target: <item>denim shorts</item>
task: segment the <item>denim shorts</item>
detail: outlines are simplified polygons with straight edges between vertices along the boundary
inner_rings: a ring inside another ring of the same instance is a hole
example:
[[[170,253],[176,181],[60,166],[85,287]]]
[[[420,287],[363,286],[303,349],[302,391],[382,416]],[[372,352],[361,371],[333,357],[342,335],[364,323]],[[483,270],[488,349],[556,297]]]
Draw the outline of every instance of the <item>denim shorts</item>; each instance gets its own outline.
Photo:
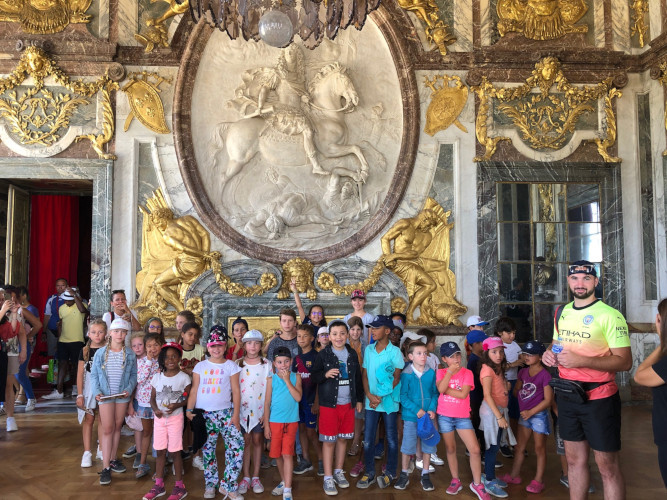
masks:
[[[451,417],[440,415],[438,415],[438,425],[440,433],[448,433],[457,430],[474,429],[472,422],[470,418],[456,417]]]
[[[137,400],[133,399],[133,408],[137,416],[142,419],[153,419],[154,415],[151,407],[144,407],[139,405]]]
[[[409,455],[416,455],[416,446],[418,437],[417,434],[417,422],[404,420],[403,423],[403,436],[400,450],[402,454]],[[428,446],[422,440],[421,444],[423,453],[433,454],[436,453],[437,447],[435,446]]]
[[[550,435],[550,422],[547,410],[544,410],[534,415],[527,420],[520,418],[518,423],[523,426],[529,428],[533,431],[541,434]]]

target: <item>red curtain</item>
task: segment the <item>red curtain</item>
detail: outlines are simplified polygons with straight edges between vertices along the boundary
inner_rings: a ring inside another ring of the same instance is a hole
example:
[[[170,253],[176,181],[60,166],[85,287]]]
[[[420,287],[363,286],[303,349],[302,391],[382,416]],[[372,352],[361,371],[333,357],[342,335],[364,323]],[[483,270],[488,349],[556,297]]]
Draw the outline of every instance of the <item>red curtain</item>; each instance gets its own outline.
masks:
[[[42,318],[45,304],[49,296],[55,292],[55,281],[59,278],[66,278],[71,286],[76,286],[79,246],[79,196],[31,195],[31,202],[29,284],[30,300],[38,309]],[[46,362],[47,357],[43,356],[47,349],[40,336],[29,366],[37,367]]]

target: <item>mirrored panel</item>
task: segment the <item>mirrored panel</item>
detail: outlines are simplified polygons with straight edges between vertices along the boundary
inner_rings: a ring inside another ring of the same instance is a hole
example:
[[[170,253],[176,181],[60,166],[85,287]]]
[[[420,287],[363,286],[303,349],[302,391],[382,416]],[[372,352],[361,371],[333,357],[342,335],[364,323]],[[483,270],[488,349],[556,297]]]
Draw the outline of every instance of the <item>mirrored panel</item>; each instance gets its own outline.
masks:
[[[536,261],[533,267],[533,300],[536,302],[555,302],[567,300],[567,264],[561,263],[553,263]]]
[[[570,262],[581,260],[587,260],[593,262],[598,262],[602,261],[602,246],[601,223],[572,223],[568,225],[568,235],[569,257]]]
[[[545,184],[533,184],[531,190],[533,198],[533,215],[532,220],[535,221],[565,222],[566,204],[565,196],[566,190],[565,185],[544,183]]]
[[[498,259],[501,261],[529,261],[531,257],[531,247],[530,224],[526,223],[498,223]]]
[[[535,338],[548,346],[551,342],[553,337],[554,327],[554,317],[556,309],[561,304],[554,304],[536,303],[534,309],[534,318]]]
[[[568,221],[573,222],[600,222],[599,184],[572,184],[567,186],[567,205]]]
[[[530,185],[517,183],[497,183],[497,208],[499,221],[530,221]]]
[[[566,227],[565,223],[534,223],[533,228],[534,233],[533,256],[534,260],[545,260],[549,262],[567,261],[566,232]]]
[[[499,263],[499,278],[500,300],[506,302],[532,302],[532,267],[530,263],[523,264],[503,263]]]

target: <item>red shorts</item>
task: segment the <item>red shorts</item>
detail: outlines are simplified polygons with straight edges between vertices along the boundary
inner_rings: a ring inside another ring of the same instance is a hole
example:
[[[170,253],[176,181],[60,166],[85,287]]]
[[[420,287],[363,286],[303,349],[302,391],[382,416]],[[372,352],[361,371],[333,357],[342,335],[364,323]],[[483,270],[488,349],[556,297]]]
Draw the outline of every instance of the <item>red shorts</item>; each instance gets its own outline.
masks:
[[[333,442],[339,439],[352,439],[354,434],[355,420],[355,412],[350,403],[343,405],[339,405],[333,408],[325,407],[321,406],[319,412],[319,440],[323,442]]]
[[[296,435],[298,427],[298,422],[284,423],[270,422],[271,437],[270,450],[269,454],[270,458],[278,458],[284,455],[294,455]]]

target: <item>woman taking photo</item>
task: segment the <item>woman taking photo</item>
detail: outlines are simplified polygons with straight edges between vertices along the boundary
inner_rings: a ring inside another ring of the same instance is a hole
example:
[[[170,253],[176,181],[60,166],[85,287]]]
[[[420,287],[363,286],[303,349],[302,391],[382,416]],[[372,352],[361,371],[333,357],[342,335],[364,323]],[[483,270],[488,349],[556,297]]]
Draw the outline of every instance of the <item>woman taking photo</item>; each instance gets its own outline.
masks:
[[[658,313],[656,317],[656,330],[659,334],[660,344],[640,365],[637,370],[634,379],[636,383],[652,388],[653,400],[653,423],[654,441],[658,448],[658,461],[663,481],[667,488],[667,428],[665,424],[667,418],[667,299],[663,299],[658,306]]]

